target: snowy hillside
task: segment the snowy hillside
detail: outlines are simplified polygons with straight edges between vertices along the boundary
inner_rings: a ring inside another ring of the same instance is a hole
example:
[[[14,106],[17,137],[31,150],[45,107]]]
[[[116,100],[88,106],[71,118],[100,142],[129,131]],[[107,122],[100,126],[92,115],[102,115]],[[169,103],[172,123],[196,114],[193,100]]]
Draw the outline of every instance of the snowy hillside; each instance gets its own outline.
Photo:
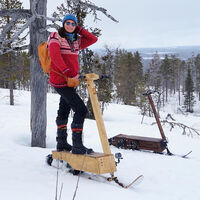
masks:
[[[108,200],[112,199],[119,200],[189,200],[199,200],[200,198],[200,138],[194,134],[192,136],[182,135],[182,130],[179,128],[174,128],[170,133],[170,127],[164,126],[164,131],[169,141],[168,146],[171,151],[177,154],[183,154],[191,150],[192,152],[187,160],[176,156],[171,157],[142,151],[122,150],[111,146],[111,153],[122,152],[123,158],[117,168],[116,176],[125,183],[129,183],[132,179],[141,174],[145,175],[142,183],[134,188],[124,189],[113,183],[89,180],[85,178],[80,178],[79,186],[77,191],[76,200]],[[47,144],[47,148],[30,148],[31,137],[30,126],[30,92],[19,91],[15,91],[15,106],[9,106],[9,92],[5,89],[0,89],[0,192],[0,199],[5,200],[55,200],[56,180],[57,169],[49,166],[45,163],[45,157],[55,149],[55,144],[56,130],[55,119],[57,111],[59,96],[55,94],[48,94],[48,105]],[[142,117],[136,107],[113,104],[108,106],[103,116],[107,133],[109,138],[118,134],[125,134],[160,138],[160,134],[156,125],[152,126],[151,124],[156,119],[145,117],[142,125],[141,123]],[[76,185],[78,177],[66,172],[64,166],[59,172],[59,190],[63,182],[62,199],[72,199]],[[102,152],[101,146],[95,121],[93,120],[86,120],[84,127],[84,143],[96,151]],[[199,130],[200,130],[200,117],[195,114],[185,116],[175,113],[175,101],[160,113],[163,119],[170,112],[177,121]],[[69,129],[69,137],[71,143],[71,133]]]

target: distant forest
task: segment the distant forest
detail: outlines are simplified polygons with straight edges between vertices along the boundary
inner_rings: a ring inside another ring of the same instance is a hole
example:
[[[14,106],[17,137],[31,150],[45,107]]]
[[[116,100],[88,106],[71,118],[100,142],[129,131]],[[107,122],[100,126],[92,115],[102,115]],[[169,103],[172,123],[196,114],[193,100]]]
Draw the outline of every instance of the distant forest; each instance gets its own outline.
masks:
[[[166,55],[161,59],[158,53],[155,53],[150,61],[145,71],[144,72],[143,60],[138,51],[133,53],[123,49],[110,49],[106,47],[103,55],[98,53],[95,53],[89,49],[80,54],[80,74],[92,73],[96,73],[100,75],[108,75],[110,78],[97,81],[97,87],[99,99],[101,103],[102,111],[107,103],[112,102],[123,103],[121,104],[139,106],[145,113],[147,101],[143,95],[142,95],[145,91],[150,89],[158,92],[159,99],[155,100],[159,107],[164,106],[168,99],[168,95],[177,93],[179,97],[179,105],[181,105],[181,97],[188,92],[187,78],[189,73],[191,79],[189,84],[193,86],[193,87],[189,89],[192,95],[196,95],[200,98],[200,54],[191,57],[186,60],[182,60],[175,55]],[[17,89],[30,90],[30,79],[29,58],[29,54],[24,52],[19,52],[17,53],[11,53],[0,56],[0,87],[2,88]],[[85,84],[82,82],[78,89],[81,96],[87,101],[88,97]],[[47,91],[51,92],[55,91],[49,85]]]

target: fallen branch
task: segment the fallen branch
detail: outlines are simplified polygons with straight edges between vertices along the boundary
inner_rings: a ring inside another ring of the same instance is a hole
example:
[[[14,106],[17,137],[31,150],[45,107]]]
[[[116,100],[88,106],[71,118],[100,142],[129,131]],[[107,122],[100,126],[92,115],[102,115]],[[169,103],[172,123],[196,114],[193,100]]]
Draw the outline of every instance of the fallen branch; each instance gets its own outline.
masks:
[[[172,116],[172,115],[168,113],[165,119],[167,120],[169,118],[174,121],[176,121]]]
[[[172,129],[176,127],[176,126],[183,129],[183,130],[182,134],[185,135],[187,134],[187,131],[189,131],[189,135],[193,136],[191,135],[194,135],[191,133],[195,132],[199,137],[200,135],[200,134],[198,130],[193,128],[181,123],[168,121],[169,120],[164,120],[160,121],[162,124],[163,125],[167,124],[170,125],[171,129],[170,127],[170,131],[172,131]],[[153,122],[152,125],[156,124],[156,122]]]

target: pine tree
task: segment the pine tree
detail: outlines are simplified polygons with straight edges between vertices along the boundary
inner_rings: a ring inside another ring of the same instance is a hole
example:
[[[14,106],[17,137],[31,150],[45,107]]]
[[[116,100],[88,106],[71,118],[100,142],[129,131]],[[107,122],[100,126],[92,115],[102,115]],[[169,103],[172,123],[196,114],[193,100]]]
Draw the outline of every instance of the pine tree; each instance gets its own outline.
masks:
[[[160,71],[161,61],[160,57],[157,52],[153,55],[153,58],[150,63],[148,69],[147,69],[145,77],[146,77],[146,84],[154,88],[153,89],[153,90],[160,91],[161,85],[161,78]]]
[[[115,60],[115,67],[114,82],[116,87],[117,97],[120,100],[125,104],[128,105],[138,105],[137,98],[137,87],[143,79],[143,67],[139,53],[137,51],[134,55],[130,52],[124,51],[126,50],[121,50],[117,49],[116,51]]]
[[[16,66],[12,63],[16,63],[16,57],[14,53],[7,53],[6,55],[2,56],[4,60],[4,64],[0,66],[0,68],[4,68],[0,71],[4,71],[4,74],[1,74],[1,80],[2,82],[6,82],[9,84],[7,84],[10,91],[10,105],[14,105],[14,95],[13,90],[15,87],[16,76],[15,73],[17,70]],[[16,0],[0,0],[0,9],[22,9],[22,4],[20,1]],[[19,20],[15,22],[15,24],[10,31],[8,31],[6,40],[7,39],[8,41],[14,33],[14,32],[18,30],[20,26],[24,24],[24,20]],[[5,16],[0,18],[0,29],[1,29],[12,20],[10,16]],[[16,43],[8,44],[8,47],[15,46],[17,42]],[[22,43],[22,39],[21,41],[17,41],[21,43]]]
[[[128,105],[132,105],[136,98],[135,95],[135,90],[134,92],[135,87],[134,83],[135,83],[134,79],[132,76],[134,72],[133,63],[134,62],[132,53],[128,52],[124,50],[119,50],[117,59],[117,64],[115,67],[115,79],[114,79],[116,87],[117,94],[117,98],[119,98],[123,103]]]
[[[198,94],[198,98],[200,102],[200,54],[198,54],[195,58],[195,62],[196,76],[196,90]]]
[[[143,79],[143,69],[142,58],[137,50],[134,54],[134,61],[136,73],[136,78],[137,76],[138,81],[142,81]]]
[[[188,69],[186,61],[182,60],[184,61],[181,61],[180,75],[180,79],[182,88],[182,92],[183,96],[185,92],[185,80],[186,78],[185,77],[187,73],[187,69]]]
[[[192,114],[193,110],[193,107],[195,102],[194,99],[194,94],[193,96],[194,88],[194,84],[192,79],[190,67],[188,67],[187,78],[186,76],[185,87],[185,96],[184,94],[185,99],[184,104],[186,107],[186,112],[191,112]]]
[[[173,72],[171,62],[168,56],[169,55],[165,55],[165,57],[162,61],[162,63],[160,67],[160,72],[162,76],[162,85],[165,90],[165,99],[167,103],[168,100],[168,91],[169,87],[170,79],[172,76]]]
[[[102,56],[99,65],[97,61],[97,63],[98,67],[96,67],[97,71],[96,71],[97,73],[108,77],[98,81],[97,84],[98,94],[99,100],[101,104],[101,108],[102,114],[104,110],[106,105],[107,104],[112,101],[113,83],[114,66],[113,61],[114,61],[113,50],[112,50],[107,47],[105,47],[106,49],[106,54]]]
[[[179,66],[180,60],[175,56],[177,55],[171,55],[170,60],[171,68],[172,72],[171,70],[170,86],[169,84],[170,88],[170,92],[171,94],[174,93],[175,95],[176,90],[178,87],[178,85],[177,85],[179,81],[178,79],[179,77],[178,78]]]
[[[13,68],[7,66],[7,55],[0,55],[0,80],[3,80],[2,84],[5,84],[11,77],[12,74],[12,78],[15,82],[15,86],[18,88],[23,87],[24,89],[28,89],[29,88],[30,78],[30,69],[29,54],[25,52],[16,52],[11,54],[10,63],[12,67],[13,65],[15,70],[13,73]],[[3,85],[4,89],[6,86],[7,85]]]

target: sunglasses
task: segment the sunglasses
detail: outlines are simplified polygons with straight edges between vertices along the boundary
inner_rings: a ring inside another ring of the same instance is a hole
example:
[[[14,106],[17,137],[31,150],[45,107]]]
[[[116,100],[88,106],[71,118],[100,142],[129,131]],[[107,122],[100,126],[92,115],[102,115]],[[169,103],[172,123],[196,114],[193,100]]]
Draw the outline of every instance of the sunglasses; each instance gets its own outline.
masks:
[[[65,24],[69,26],[71,24],[74,28],[76,25],[76,23],[71,22],[73,23],[67,21]]]

